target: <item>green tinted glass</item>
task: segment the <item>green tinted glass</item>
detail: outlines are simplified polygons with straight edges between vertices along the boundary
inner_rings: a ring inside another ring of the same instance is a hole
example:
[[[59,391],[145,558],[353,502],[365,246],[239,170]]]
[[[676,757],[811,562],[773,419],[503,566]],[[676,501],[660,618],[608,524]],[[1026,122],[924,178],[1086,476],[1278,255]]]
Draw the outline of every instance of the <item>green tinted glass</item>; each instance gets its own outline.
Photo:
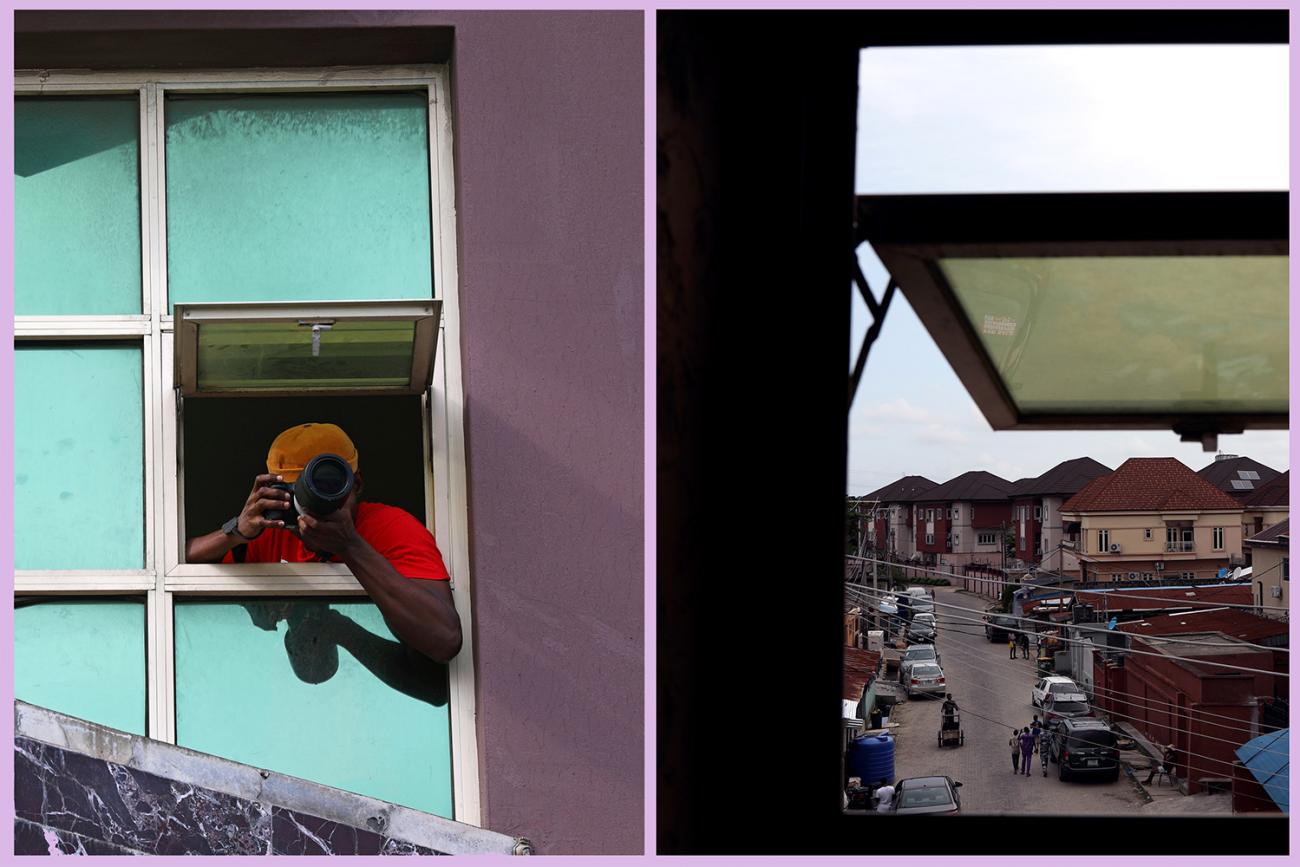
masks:
[[[178,600],[175,607],[177,739],[183,746],[448,817],[452,815],[447,669],[403,647],[388,630],[377,608],[368,601],[250,599],[211,601]]]
[[[14,454],[15,458],[15,567],[21,569],[140,569],[144,563],[142,352],[139,346],[95,343],[35,345],[21,342],[15,350]]]
[[[940,258],[939,265],[1021,412],[1286,412],[1288,402],[1288,258],[1284,256],[1145,256],[1034,258]]]
[[[21,98],[14,102],[15,314],[24,315],[140,314],[141,310],[141,241],[139,191],[139,111],[136,97]]]
[[[426,93],[360,93],[172,97],[166,103],[168,277],[171,302],[430,298],[432,293],[427,97]]]
[[[197,348],[198,389],[205,393],[242,389],[334,388],[403,386],[410,382],[415,328],[413,321],[344,322],[337,322],[314,338],[312,328],[288,322],[207,323],[199,325]]]
[[[49,598],[17,600],[15,614],[14,651],[15,697],[24,701],[127,732],[145,734],[146,717],[145,656],[145,605],[143,600],[70,600]]]

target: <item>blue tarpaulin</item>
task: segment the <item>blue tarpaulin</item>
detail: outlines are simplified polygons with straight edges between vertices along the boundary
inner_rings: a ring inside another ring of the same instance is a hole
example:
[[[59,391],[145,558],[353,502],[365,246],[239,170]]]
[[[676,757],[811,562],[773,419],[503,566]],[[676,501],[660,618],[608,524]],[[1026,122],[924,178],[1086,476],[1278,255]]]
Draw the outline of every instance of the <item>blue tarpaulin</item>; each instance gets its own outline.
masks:
[[[1237,757],[1256,779],[1284,813],[1288,812],[1289,790],[1289,728],[1254,738],[1236,750]]]

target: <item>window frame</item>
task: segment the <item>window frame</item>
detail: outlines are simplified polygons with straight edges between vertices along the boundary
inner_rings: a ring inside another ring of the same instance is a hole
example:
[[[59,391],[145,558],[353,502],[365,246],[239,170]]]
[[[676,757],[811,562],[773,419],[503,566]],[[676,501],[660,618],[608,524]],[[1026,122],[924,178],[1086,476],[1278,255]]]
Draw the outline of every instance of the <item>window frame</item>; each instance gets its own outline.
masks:
[[[1225,546],[1225,527],[1212,527],[1212,550],[1219,551],[1224,550]]]
[[[310,93],[389,90],[422,91],[427,95],[432,300],[442,302],[432,386],[421,394],[426,514],[452,578],[451,591],[462,621],[463,648],[449,664],[451,765],[454,820],[480,826],[481,808],[468,525],[468,502],[455,197],[455,177],[449,65],[211,70],[127,70],[117,71],[15,70],[13,97],[136,96],[139,115],[139,197],[141,236],[141,315],[14,316],[15,344],[61,340],[138,342],[142,349],[144,492],[144,568],[139,570],[23,570],[14,572],[14,595],[133,595],[146,597],[145,665],[148,737],[175,744],[174,634],[173,605],[176,596],[367,595],[342,564],[180,564],[182,485],[177,469],[181,458],[172,367],[175,322],[167,304],[165,104],[167,93]]]
[[[1109,529],[1097,529],[1098,549],[1098,553],[1109,553]]]

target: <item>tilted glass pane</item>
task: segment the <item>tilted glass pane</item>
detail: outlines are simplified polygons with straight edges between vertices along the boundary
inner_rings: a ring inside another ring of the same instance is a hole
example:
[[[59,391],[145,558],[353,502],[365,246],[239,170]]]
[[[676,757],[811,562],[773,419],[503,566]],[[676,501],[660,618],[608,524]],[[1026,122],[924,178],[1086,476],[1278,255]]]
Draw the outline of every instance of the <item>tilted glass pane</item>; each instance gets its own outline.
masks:
[[[15,349],[15,538],[15,564],[18,569],[140,569],[144,561],[142,354],[139,345],[89,343],[35,345],[21,342]]]
[[[938,263],[1021,412],[1285,412],[1288,405],[1288,257],[1280,256],[949,258]]]
[[[139,191],[139,111],[136,97],[17,98],[14,117],[15,311],[17,315],[137,314],[141,312],[141,241]]]
[[[145,652],[145,605],[143,600],[73,600],[47,598],[16,601],[14,644],[15,697],[24,701],[131,733],[145,734],[146,717]]]
[[[370,601],[303,599],[247,599],[243,600],[178,600],[175,607],[177,739],[183,746],[451,818],[452,804],[447,670],[399,644]]]
[[[322,388],[404,386],[410,382],[415,328],[413,321],[375,321],[371,322],[339,322],[320,332],[314,349],[312,327],[287,322],[205,323],[198,327],[197,360],[198,390],[204,392],[249,389]]]
[[[432,297],[430,206],[427,95],[418,91],[320,94],[271,94],[170,97],[166,104],[168,277],[170,302],[278,300],[406,299]]]

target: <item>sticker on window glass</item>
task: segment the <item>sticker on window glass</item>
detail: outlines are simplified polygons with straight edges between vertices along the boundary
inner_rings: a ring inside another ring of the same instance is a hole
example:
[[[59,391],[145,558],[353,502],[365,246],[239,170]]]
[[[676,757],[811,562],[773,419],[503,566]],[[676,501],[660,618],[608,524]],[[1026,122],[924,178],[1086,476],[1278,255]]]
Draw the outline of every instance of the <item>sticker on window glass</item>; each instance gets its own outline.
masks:
[[[1014,335],[1017,323],[1013,318],[989,315],[984,316],[983,332],[987,334],[1001,336],[1010,336]]]

